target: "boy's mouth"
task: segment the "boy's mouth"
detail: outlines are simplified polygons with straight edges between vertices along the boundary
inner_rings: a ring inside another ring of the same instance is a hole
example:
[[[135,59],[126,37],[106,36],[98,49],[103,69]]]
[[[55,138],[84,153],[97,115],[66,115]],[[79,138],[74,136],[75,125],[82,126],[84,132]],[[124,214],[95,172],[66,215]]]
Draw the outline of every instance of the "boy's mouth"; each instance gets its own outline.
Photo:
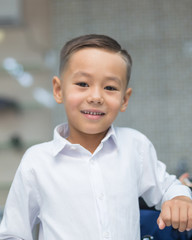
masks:
[[[90,115],[99,116],[105,115],[105,113],[100,111],[94,111],[84,110],[82,111],[81,112],[81,113]]]

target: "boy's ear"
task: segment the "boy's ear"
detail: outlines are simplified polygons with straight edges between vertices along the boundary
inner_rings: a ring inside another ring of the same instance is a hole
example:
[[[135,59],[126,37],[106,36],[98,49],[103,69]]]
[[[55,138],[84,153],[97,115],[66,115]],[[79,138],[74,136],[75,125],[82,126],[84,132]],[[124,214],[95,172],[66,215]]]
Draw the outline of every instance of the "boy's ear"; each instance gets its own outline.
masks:
[[[54,76],[52,81],[53,85],[53,94],[55,99],[57,103],[61,104],[63,99],[62,94],[61,80],[56,76]]]
[[[132,88],[127,88],[124,96],[122,104],[120,110],[121,112],[125,112],[126,109],[128,105],[129,99],[132,93]]]

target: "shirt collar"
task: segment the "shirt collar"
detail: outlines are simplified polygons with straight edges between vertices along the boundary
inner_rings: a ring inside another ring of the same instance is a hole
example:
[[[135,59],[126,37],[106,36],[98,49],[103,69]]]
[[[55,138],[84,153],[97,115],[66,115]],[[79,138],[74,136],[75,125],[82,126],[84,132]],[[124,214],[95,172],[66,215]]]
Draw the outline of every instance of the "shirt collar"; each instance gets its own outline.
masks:
[[[53,155],[56,156],[61,150],[65,148],[66,145],[71,145],[71,144],[66,138],[68,137],[69,131],[68,125],[66,122],[55,127],[54,131],[53,148]],[[102,140],[101,142],[104,143],[110,140],[114,140],[113,141],[117,147],[117,139],[114,127],[113,128],[113,124],[109,129],[106,135]]]
[[[61,124],[55,127],[54,131],[53,148],[53,155],[55,156],[68,144],[70,143],[65,139],[68,137],[68,124],[64,123],[65,124]]]
[[[112,124],[108,131],[106,135],[102,140],[101,142],[103,143],[107,141],[111,138],[117,146],[117,139],[114,127]]]

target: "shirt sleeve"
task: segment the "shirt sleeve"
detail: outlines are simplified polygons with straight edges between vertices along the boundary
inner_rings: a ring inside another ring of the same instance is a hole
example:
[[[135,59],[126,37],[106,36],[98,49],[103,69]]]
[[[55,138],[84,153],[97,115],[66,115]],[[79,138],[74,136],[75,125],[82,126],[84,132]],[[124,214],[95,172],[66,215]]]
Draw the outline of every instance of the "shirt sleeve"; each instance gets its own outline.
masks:
[[[26,156],[25,155],[17,171],[10,189],[7,200],[5,206],[3,218],[0,227],[0,239],[24,240],[33,240],[32,234],[32,230],[34,225],[38,222],[39,206],[37,189],[33,187],[36,186],[34,179],[34,175],[32,170],[28,168]]]
[[[187,187],[182,184],[179,180],[177,180],[175,175],[171,175],[167,173],[165,164],[159,161],[157,158],[156,152],[152,143],[147,140],[143,146],[141,161],[141,168],[140,189],[139,187],[140,192],[140,196],[142,196],[146,203],[150,206],[154,206],[158,209],[161,209],[161,205],[162,205],[164,201],[169,200],[177,196],[182,196],[180,195],[186,196],[191,198],[191,190]]]

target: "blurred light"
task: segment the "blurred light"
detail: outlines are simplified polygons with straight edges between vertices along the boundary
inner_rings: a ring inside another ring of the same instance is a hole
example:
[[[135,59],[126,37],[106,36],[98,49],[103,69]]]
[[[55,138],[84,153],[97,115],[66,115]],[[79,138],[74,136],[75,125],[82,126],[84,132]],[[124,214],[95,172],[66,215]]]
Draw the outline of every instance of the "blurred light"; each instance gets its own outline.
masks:
[[[32,85],[34,81],[32,75],[27,72],[23,72],[23,74],[18,77],[17,78],[17,79],[21,86],[22,85],[24,87],[28,87],[32,86]]]
[[[20,85],[24,87],[30,87],[33,83],[34,81],[32,75],[27,72],[24,72],[23,66],[17,62],[14,58],[6,58],[3,62],[3,66],[6,71],[11,75],[16,78]]]
[[[11,75],[15,77],[18,77],[22,75],[23,73],[23,66],[17,62],[14,58],[6,58],[3,62],[3,66],[6,71],[7,69],[7,72]]]
[[[37,88],[33,91],[33,95],[36,101],[37,101],[41,104],[49,108],[53,108],[55,106],[55,102],[52,94],[43,88]]]
[[[17,68],[18,63],[17,62],[14,58],[6,58],[3,62],[3,66],[7,71],[11,71]]]
[[[8,70],[9,74],[15,77],[17,77],[23,74],[23,66],[19,64],[16,65],[16,66],[11,69]]]

